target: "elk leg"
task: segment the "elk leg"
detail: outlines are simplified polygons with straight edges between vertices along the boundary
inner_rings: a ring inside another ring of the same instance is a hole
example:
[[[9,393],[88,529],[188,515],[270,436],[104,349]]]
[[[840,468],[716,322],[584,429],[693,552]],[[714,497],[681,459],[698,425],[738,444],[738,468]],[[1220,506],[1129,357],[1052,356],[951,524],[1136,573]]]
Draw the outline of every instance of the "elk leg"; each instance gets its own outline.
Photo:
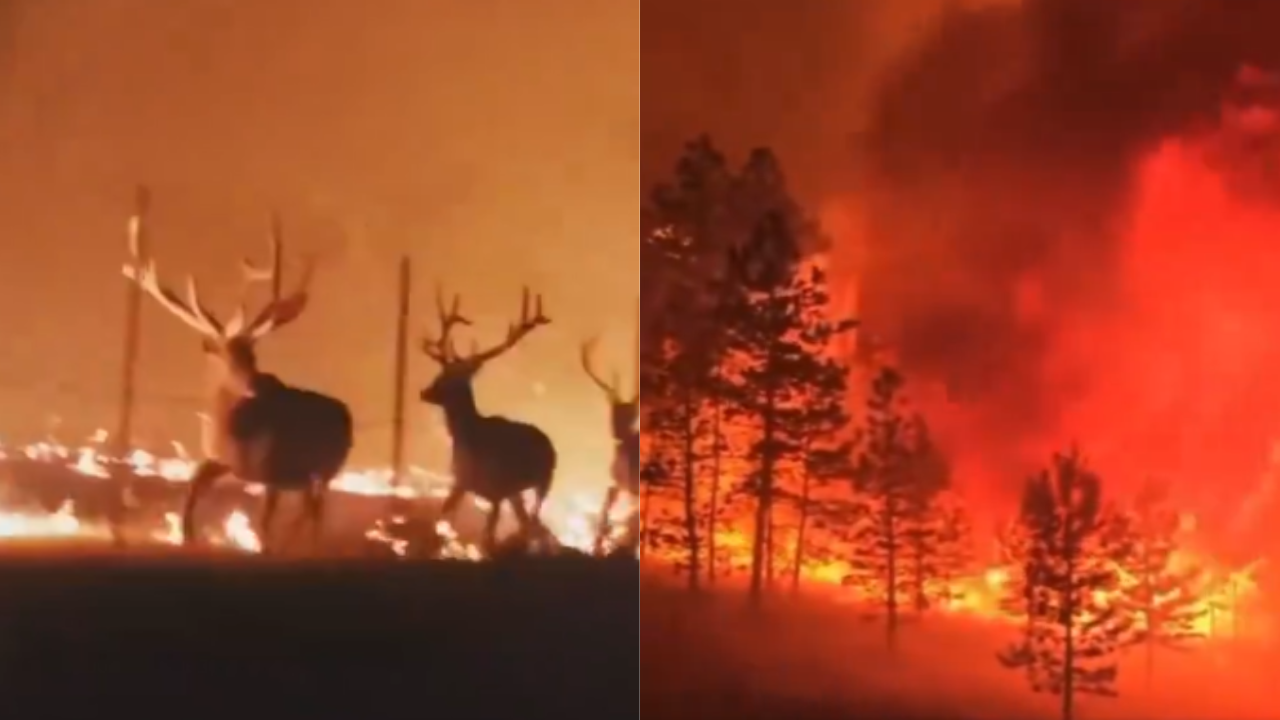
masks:
[[[196,509],[200,501],[215,484],[217,480],[229,471],[229,467],[219,462],[207,459],[196,468],[190,480],[188,493],[184,506],[181,523],[182,544],[189,547],[194,541],[195,536],[194,519]]]
[[[319,481],[312,481],[303,492],[303,507],[289,530],[287,546],[292,547],[306,524],[310,526],[312,551],[315,551],[319,544],[320,530],[323,521],[325,493],[327,489],[327,484]]]
[[[281,492],[275,488],[267,487],[265,491],[265,496],[259,523],[259,541],[261,549],[261,554],[265,556],[270,554],[271,542],[271,530],[278,507]]]
[[[312,487],[307,497],[306,512],[310,522],[312,552],[318,554],[322,537],[325,514],[327,494],[328,487],[326,482],[315,482]]]
[[[484,528],[483,541],[486,555],[492,556],[497,546],[496,534],[501,512],[503,500],[498,500],[492,503],[487,515]]]
[[[451,520],[466,492],[456,487],[451,489],[441,506],[439,520]]]
[[[530,512],[525,506],[521,498],[517,497],[511,504],[513,511],[516,516],[521,528],[521,533],[526,544],[530,543],[535,539],[532,531],[542,529],[541,523],[531,516]]]
[[[601,508],[595,542],[593,549],[593,554],[598,556],[603,554],[605,541],[610,529],[610,516],[618,495],[618,489],[615,485],[607,489]]]

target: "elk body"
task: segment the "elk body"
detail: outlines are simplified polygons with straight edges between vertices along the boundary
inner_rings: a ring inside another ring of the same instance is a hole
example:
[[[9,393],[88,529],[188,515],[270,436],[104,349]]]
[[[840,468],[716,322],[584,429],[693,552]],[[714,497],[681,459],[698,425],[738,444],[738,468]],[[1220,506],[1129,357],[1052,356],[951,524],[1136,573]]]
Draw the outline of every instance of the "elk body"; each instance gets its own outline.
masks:
[[[594,551],[597,555],[602,552],[611,514],[621,492],[625,491],[634,498],[639,496],[639,456],[640,444],[637,424],[639,413],[639,390],[628,399],[622,395],[620,378],[615,372],[611,382],[607,382],[593,369],[592,356],[594,340],[582,345],[580,357],[583,370],[597,387],[604,393],[610,409],[610,430],[614,446],[614,454],[610,473],[612,482],[606,492],[600,515],[600,526],[597,533]],[[633,543],[638,537],[638,527],[633,527],[629,537]]]
[[[200,335],[209,370],[208,411],[202,415],[202,444],[205,457],[192,476],[182,516],[183,544],[190,544],[194,536],[194,517],[201,500],[223,476],[231,475],[264,488],[265,494],[258,532],[264,552],[268,552],[273,522],[282,491],[299,491],[305,494],[305,512],[300,520],[311,523],[313,546],[319,542],[328,483],[342,470],[353,444],[353,420],[347,404],[326,395],[289,385],[258,368],[255,343],[298,318],[307,305],[311,264],[307,265],[297,291],[285,297],[275,290],[269,303],[254,317],[248,320],[242,304],[225,324],[211,313],[202,302],[194,277],[188,280],[185,300],[159,281],[153,260],[141,265],[134,248],[135,263],[124,266],[124,273],[173,315]],[[273,235],[271,266],[263,271],[245,262],[246,282],[269,280],[278,288],[282,249],[279,237]]]
[[[496,531],[503,503],[509,503],[526,534],[543,530],[540,518],[541,508],[551,488],[557,463],[557,453],[548,435],[534,425],[498,416],[482,414],[477,406],[473,389],[474,378],[486,363],[511,349],[533,330],[550,322],[543,313],[540,295],[531,304],[529,291],[525,289],[520,320],[511,325],[504,341],[486,350],[473,349],[471,353],[462,356],[455,348],[450,334],[457,326],[472,324],[459,311],[460,298],[456,296],[447,308],[442,293],[437,290],[436,303],[440,326],[438,337],[424,339],[422,351],[440,366],[439,374],[420,394],[420,400],[443,409],[447,429],[452,439],[452,470],[454,484],[443,504],[441,512],[443,518],[450,518],[464,497],[469,494],[484,498],[490,505],[484,536],[486,550],[491,553],[495,547]],[[533,490],[535,502],[531,513],[523,504],[523,492]]]

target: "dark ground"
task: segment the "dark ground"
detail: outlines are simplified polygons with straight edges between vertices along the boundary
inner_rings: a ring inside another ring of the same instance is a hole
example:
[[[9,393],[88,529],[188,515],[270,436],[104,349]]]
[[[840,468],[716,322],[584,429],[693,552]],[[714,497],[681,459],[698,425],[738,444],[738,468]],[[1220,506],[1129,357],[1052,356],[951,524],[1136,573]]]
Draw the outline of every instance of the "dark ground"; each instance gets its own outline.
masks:
[[[508,717],[636,717],[639,572],[634,561],[596,561],[573,557],[486,563],[273,562],[255,558],[194,557],[177,553],[71,556],[46,549],[9,555],[0,561],[0,693],[4,717],[237,718],[335,717],[348,718],[430,717],[498,719]]]

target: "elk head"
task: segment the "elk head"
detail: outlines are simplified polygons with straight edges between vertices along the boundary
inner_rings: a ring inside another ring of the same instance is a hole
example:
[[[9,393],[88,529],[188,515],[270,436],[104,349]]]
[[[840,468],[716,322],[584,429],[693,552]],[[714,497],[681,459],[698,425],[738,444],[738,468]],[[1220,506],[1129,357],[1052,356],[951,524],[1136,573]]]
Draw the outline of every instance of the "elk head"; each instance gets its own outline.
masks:
[[[187,278],[185,298],[159,281],[154,259],[139,257],[135,236],[132,232],[130,248],[132,262],[123,266],[122,272],[170,313],[199,334],[203,351],[210,362],[214,377],[220,389],[229,390],[241,395],[251,393],[258,372],[255,348],[257,341],[297,319],[306,307],[309,299],[308,288],[313,271],[313,263],[307,259],[297,290],[282,297],[279,288],[282,260],[282,242],[277,232],[272,234],[270,264],[262,269],[246,259],[242,264],[246,287],[255,282],[270,281],[273,289],[271,301],[250,320],[242,299],[233,315],[225,323],[216,317],[201,300],[199,288],[193,275]]]
[[[462,403],[470,406],[473,402],[471,385],[475,376],[487,362],[510,350],[535,329],[550,323],[543,311],[541,295],[532,296],[527,287],[523,289],[520,319],[510,325],[505,340],[488,349],[482,350],[474,344],[469,354],[461,354],[456,349],[450,333],[459,326],[470,326],[472,322],[460,313],[460,296],[455,295],[450,303],[446,304],[442,288],[437,287],[435,301],[440,328],[438,337],[425,337],[420,349],[441,367],[439,374],[420,394],[420,399],[424,402],[447,408]]]
[[[593,369],[592,356],[596,341],[593,339],[583,344],[580,355],[581,365],[590,379],[605,395],[610,407],[610,422],[612,434],[615,440],[621,441],[633,433],[639,414],[639,401],[638,378],[636,391],[628,398],[623,396],[621,389],[621,379],[619,373],[613,372],[608,383]]]

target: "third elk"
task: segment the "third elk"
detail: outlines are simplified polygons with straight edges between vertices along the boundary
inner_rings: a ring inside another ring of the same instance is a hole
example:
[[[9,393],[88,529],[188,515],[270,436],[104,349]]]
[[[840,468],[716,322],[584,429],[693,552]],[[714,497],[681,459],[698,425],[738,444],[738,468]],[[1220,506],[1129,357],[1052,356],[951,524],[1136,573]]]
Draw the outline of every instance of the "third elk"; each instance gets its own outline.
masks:
[[[635,499],[639,494],[639,434],[637,425],[639,413],[639,403],[638,376],[636,391],[628,397],[622,394],[620,376],[614,372],[609,383],[594,369],[592,358],[595,340],[586,343],[582,346],[580,356],[582,368],[595,385],[604,393],[610,409],[610,427],[614,448],[614,455],[611,467],[611,483],[606,493],[600,516],[594,549],[594,553],[598,555],[604,551],[604,544],[609,530],[611,515],[621,493],[625,492]],[[629,532],[628,541],[635,543],[638,538],[638,529],[633,522]],[[633,513],[634,522],[639,517]]]

